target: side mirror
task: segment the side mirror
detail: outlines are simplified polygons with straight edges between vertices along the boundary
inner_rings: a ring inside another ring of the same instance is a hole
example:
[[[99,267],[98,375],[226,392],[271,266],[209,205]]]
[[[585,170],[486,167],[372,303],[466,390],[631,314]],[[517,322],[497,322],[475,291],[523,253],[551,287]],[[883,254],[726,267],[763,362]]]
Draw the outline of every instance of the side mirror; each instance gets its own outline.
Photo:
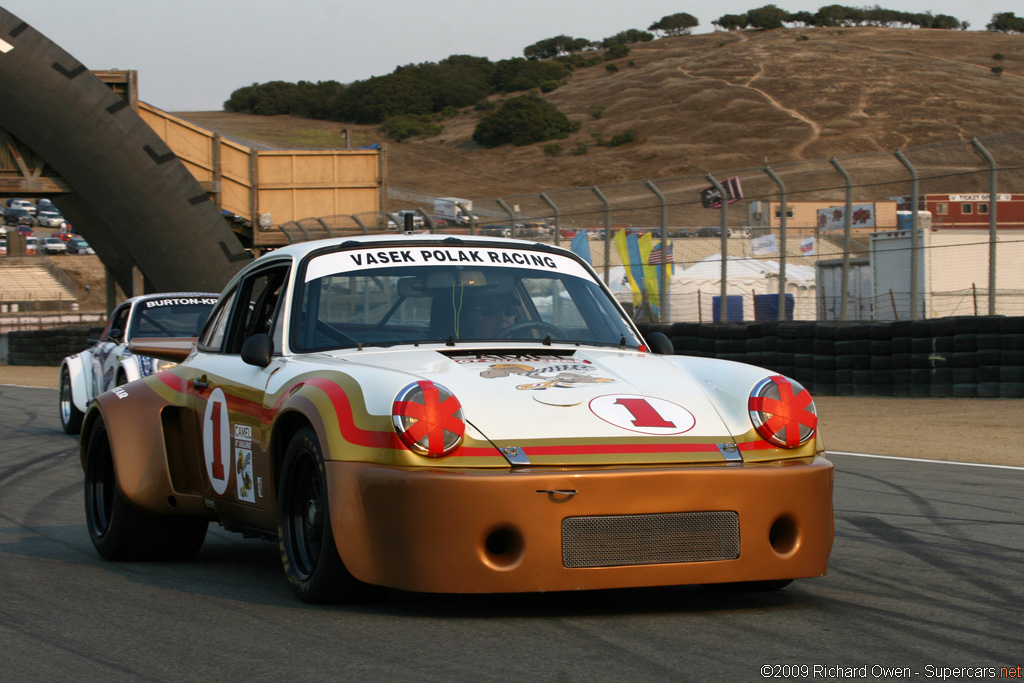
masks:
[[[121,330],[116,328],[110,330],[106,338],[108,340],[112,341],[116,343],[120,343],[123,339],[123,334]]]
[[[651,351],[660,355],[674,355],[674,348],[671,341],[668,336],[661,332],[656,331],[650,333],[646,336],[646,340],[648,347]]]
[[[241,358],[245,363],[262,368],[266,367],[270,364],[273,351],[273,341],[269,335],[263,333],[254,335],[246,339],[241,348]]]

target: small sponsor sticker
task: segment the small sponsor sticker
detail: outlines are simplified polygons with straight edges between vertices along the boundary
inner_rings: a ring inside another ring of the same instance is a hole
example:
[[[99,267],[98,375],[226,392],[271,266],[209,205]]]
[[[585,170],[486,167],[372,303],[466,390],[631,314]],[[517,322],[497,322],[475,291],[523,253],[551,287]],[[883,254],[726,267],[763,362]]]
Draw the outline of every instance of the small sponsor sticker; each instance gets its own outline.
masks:
[[[238,500],[251,503],[255,502],[255,495],[253,477],[252,448],[252,429],[251,425],[233,424],[236,492]]]

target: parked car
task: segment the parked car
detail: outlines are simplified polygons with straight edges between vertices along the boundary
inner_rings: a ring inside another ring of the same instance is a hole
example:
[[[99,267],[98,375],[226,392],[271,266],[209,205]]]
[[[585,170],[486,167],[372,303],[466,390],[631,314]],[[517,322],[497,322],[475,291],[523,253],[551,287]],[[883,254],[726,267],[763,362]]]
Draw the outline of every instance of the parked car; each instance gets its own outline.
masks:
[[[71,237],[66,244],[68,254],[94,254],[95,252],[84,238],[77,237]]]
[[[28,200],[16,198],[7,199],[6,206],[9,208],[19,208],[24,209],[34,216],[37,211],[37,206]]]
[[[249,263],[228,283],[204,330],[192,340],[131,340],[132,351],[180,363],[168,370],[99,394],[81,424],[87,530],[99,555],[110,560],[189,558],[200,550],[210,521],[246,535],[277,539],[286,578],[298,598],[309,603],[363,599],[378,585],[413,591],[472,593],[583,590],[641,586],[738,583],[744,588],[778,589],[793,579],[825,575],[833,538],[832,465],[823,455],[814,402],[801,384],[771,371],[735,362],[674,355],[668,336],[656,331],[644,338],[588,263],[565,249],[528,241],[430,234],[358,236],[291,244]]]
[[[134,353],[127,346],[135,337],[152,338],[171,338],[194,337],[205,322],[217,299],[217,295],[210,293],[173,293],[144,295],[126,299],[113,311],[100,337],[89,340],[92,345],[88,349],[63,359],[60,371],[59,407],[62,426],[66,433],[75,434],[79,432],[84,414],[95,397],[103,392],[126,383],[171,367],[176,363]]]
[[[60,213],[55,211],[42,210],[37,212],[36,217],[36,222],[40,227],[53,228],[60,228],[67,224],[64,218]]]
[[[716,237],[720,238],[722,234],[722,230],[720,226],[713,226],[709,227],[701,227],[697,229],[697,237]],[[732,229],[727,227],[727,237],[732,237]]]
[[[397,225],[400,229],[404,229],[406,222],[405,216],[408,215],[412,216],[412,224],[414,228],[423,228],[425,225],[425,221],[422,215],[420,215],[416,210],[401,210],[393,212],[391,215],[397,221]]]
[[[67,250],[67,246],[61,239],[54,237],[48,237],[43,239],[40,247],[43,253],[52,255],[61,254],[66,254]]]
[[[697,232],[691,229],[685,228],[667,228],[666,231],[668,236],[674,238],[692,238],[697,236]]]
[[[35,218],[28,209],[21,207],[11,207],[4,209],[3,213],[4,223],[7,225],[22,225],[31,227],[36,225]]]
[[[478,230],[478,234],[484,236],[511,237],[512,230],[509,225],[495,224],[481,226]]]

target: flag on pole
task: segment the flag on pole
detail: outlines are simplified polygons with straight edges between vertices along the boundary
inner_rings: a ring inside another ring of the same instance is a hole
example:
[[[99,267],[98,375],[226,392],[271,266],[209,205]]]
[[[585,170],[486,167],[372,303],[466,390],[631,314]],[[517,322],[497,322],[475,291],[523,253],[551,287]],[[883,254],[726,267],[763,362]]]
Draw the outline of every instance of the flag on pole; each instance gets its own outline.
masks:
[[[586,230],[579,230],[573,237],[570,244],[570,250],[588,263],[592,265],[588,234]]]

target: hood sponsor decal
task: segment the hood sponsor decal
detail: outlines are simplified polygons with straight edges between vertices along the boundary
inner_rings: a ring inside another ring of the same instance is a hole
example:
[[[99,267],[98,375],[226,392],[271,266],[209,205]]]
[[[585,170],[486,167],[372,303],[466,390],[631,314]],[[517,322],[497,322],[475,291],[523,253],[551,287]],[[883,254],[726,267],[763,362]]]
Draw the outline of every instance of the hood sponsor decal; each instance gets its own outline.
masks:
[[[695,417],[685,408],[669,401],[655,397],[636,395],[614,394],[597,397],[591,400],[589,406],[594,415],[608,423],[626,430],[652,435],[665,436],[682,434],[692,429],[695,425]]]
[[[535,365],[518,362],[493,363],[480,373],[480,377],[487,379],[504,378],[512,376],[529,378],[539,380],[537,383],[517,384],[516,389],[523,391],[535,391],[553,388],[572,388],[603,383],[613,383],[615,379],[591,375],[596,369],[586,360],[585,362],[553,362]]]

